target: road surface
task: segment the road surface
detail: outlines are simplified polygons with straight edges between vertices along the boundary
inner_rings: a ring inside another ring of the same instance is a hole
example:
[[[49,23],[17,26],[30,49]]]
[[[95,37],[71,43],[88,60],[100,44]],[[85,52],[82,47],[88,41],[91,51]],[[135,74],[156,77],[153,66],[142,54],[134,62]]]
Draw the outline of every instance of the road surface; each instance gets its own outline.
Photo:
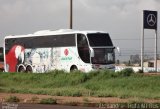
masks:
[[[50,105],[36,104],[14,104],[12,103],[8,104],[4,104],[0,103],[0,109],[101,109],[97,107],[87,107],[75,106],[71,106],[57,105]]]

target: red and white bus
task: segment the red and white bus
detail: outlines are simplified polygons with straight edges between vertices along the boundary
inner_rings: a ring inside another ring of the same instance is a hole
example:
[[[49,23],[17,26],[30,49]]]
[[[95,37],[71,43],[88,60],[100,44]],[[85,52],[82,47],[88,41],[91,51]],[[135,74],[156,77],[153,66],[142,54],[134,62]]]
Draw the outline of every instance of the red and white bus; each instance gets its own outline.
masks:
[[[6,36],[4,40],[4,62],[5,72],[25,72],[44,73],[55,69],[60,70],[70,71],[73,70],[80,70],[86,72],[88,72],[95,69],[114,69],[115,58],[114,47],[111,39],[108,33],[97,31],[81,31],[66,29],[62,29],[60,30],[54,31],[46,30],[35,32],[34,34],[22,35],[10,36]]]

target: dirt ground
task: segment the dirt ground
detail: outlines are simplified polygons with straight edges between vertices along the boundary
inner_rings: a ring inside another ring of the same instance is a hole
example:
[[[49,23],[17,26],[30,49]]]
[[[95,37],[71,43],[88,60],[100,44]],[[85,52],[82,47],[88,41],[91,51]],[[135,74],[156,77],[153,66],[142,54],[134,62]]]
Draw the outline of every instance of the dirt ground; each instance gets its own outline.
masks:
[[[80,104],[89,103],[93,104],[104,103],[129,103],[139,101],[141,100],[137,98],[131,98],[123,99],[115,97],[108,97],[104,98],[98,97],[72,97],[56,96],[45,95],[29,94],[25,94],[9,93],[0,93],[0,102],[5,102],[6,99],[11,96],[15,96],[20,99],[20,102],[23,103],[40,103],[38,102],[42,99],[52,98],[57,100],[57,104],[65,104],[76,103]],[[149,103],[160,103],[160,100],[150,99],[145,99],[143,100],[142,101],[142,102]]]

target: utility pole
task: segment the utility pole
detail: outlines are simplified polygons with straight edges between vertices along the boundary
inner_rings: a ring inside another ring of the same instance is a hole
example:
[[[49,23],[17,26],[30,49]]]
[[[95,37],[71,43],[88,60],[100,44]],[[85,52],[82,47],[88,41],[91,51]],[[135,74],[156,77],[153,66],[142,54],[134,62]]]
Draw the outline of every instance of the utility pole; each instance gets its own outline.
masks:
[[[72,27],[73,23],[72,24],[73,18],[72,19],[73,16],[73,10],[72,6],[73,8],[73,4],[72,0],[70,0],[70,29],[74,28]]]

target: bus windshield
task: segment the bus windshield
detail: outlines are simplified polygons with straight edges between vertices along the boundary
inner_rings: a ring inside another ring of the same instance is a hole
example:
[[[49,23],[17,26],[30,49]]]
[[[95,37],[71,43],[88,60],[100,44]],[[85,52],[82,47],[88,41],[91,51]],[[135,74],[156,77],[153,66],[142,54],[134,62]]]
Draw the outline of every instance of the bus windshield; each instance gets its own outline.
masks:
[[[87,35],[89,42],[89,43],[91,47],[104,46],[113,46],[112,42],[110,38],[109,34],[105,33],[91,33],[87,34]]]
[[[94,57],[91,58],[92,64],[114,64],[115,61],[114,48],[93,48],[94,52]]]
[[[93,48],[94,52],[94,57],[91,58],[92,64],[113,64],[115,63],[115,59],[114,50],[113,44],[110,38],[109,34],[105,33],[89,33],[91,34],[87,34],[87,35],[89,42],[90,46]]]

